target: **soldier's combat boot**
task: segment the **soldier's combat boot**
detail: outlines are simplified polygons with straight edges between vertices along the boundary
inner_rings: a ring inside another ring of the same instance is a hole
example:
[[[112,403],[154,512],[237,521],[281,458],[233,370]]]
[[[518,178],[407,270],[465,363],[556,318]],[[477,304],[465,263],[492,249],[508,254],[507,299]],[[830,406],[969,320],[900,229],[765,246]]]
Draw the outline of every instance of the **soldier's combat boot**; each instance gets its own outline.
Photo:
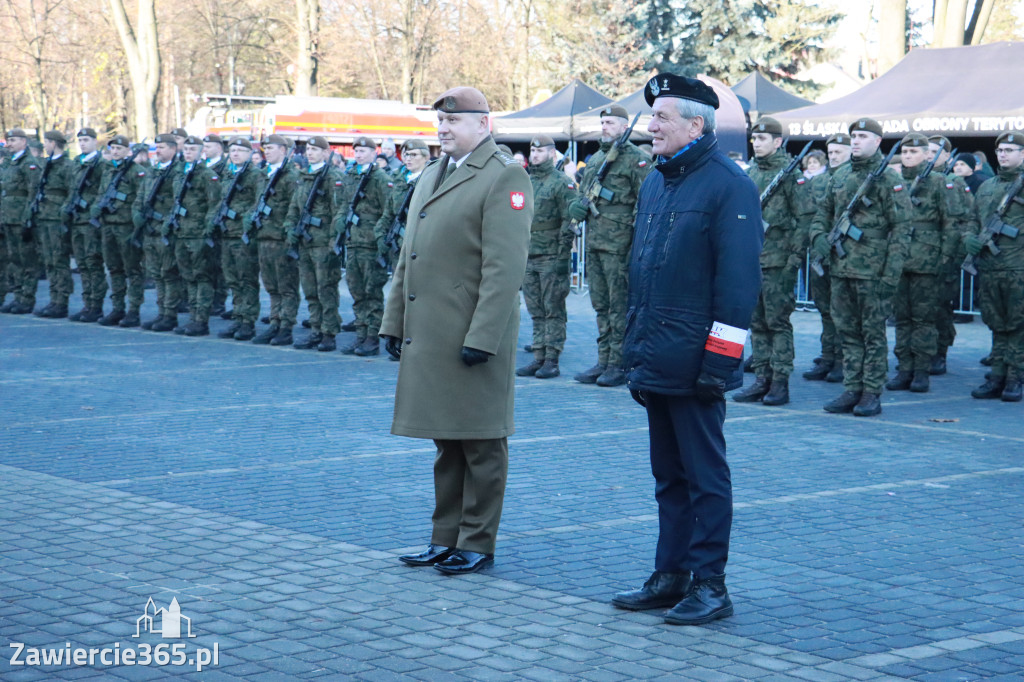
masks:
[[[606,365],[600,363],[580,373],[579,373],[574,376],[574,380],[580,383],[587,384],[594,384],[597,380],[606,370]]]
[[[365,338],[357,338],[356,340],[349,344],[341,348],[341,353],[348,355],[354,355],[356,350],[365,340]]]
[[[177,316],[171,317],[164,316],[166,317],[159,318],[152,326],[151,330],[155,332],[163,332],[174,331],[178,326]]]
[[[10,314],[22,315],[31,313],[33,312],[34,304],[18,303],[10,310]]]
[[[516,369],[515,374],[521,377],[535,376],[537,372],[543,365],[543,360],[535,357],[531,362]]]
[[[51,302],[41,309],[33,312],[34,316],[44,318],[49,317],[49,313],[53,308],[54,304]]]
[[[341,327],[341,331],[350,333],[357,331],[356,319],[351,322],[342,324]]]
[[[321,340],[317,346],[317,350],[321,352],[331,352],[337,349],[335,335],[331,334],[323,334]]]
[[[533,375],[537,378],[542,379],[554,378],[560,376],[560,371],[557,357],[549,357],[544,360],[542,367]]]
[[[264,316],[260,318],[260,322],[264,324],[270,324],[271,321],[269,316]]]
[[[233,320],[233,310],[224,310],[220,315],[221,319],[228,320]]]
[[[97,322],[102,326],[115,326],[124,318],[126,314],[124,310],[114,309]]]
[[[913,374],[913,379],[909,386],[910,392],[921,393],[928,392],[930,387],[930,381],[929,372],[925,370],[915,370]]]
[[[910,387],[913,379],[913,375],[910,371],[898,370],[896,375],[885,384],[886,390],[893,391],[901,391],[908,390]]]
[[[861,399],[862,392],[846,391],[837,398],[827,403],[822,408],[829,413],[839,414],[852,412]]]
[[[210,312],[210,316],[222,316],[226,311],[226,306],[224,302],[215,302],[211,305]]]
[[[234,335],[234,339],[238,341],[248,341],[254,338],[255,332],[253,325],[250,323],[242,323]]]
[[[10,313],[11,309],[16,306],[16,299],[12,299],[12,300],[8,302],[2,306],[0,306],[0,313],[6,313],[4,314]]]
[[[841,361],[837,360],[824,379],[828,383],[842,383],[844,379],[843,365]]]
[[[941,349],[932,357],[930,366],[928,371],[930,375],[944,375],[947,371],[947,349]]]
[[[832,368],[834,363],[823,359],[819,359],[815,363],[812,369],[802,373],[804,379],[815,381],[824,381]]]
[[[319,332],[313,332],[304,340],[293,343],[293,348],[305,350],[317,348],[324,336]]]
[[[596,385],[602,387],[613,387],[623,385],[626,381],[625,372],[619,367],[609,366],[595,381]]]
[[[380,354],[380,340],[378,335],[368,335],[364,342],[357,347],[354,352],[356,356],[365,357],[375,356]]]
[[[991,354],[989,354],[980,359],[979,362],[984,366],[990,366],[992,365],[992,361]]]
[[[164,315],[159,315],[158,317],[151,320],[147,320],[140,325],[143,330],[152,330],[153,326],[158,322],[164,319]]]
[[[524,351],[528,353],[532,353],[534,350],[534,348],[532,344],[526,344],[523,348]]]
[[[1001,395],[1001,400],[1005,402],[1020,402],[1024,396],[1024,387],[1022,387],[1022,379],[1020,374],[1011,374],[1007,379],[1006,383]]]
[[[188,324],[185,329],[184,335],[191,337],[206,336],[210,334],[208,324],[209,323],[193,321]]]
[[[88,311],[88,307],[84,307],[84,308],[77,312],[69,316],[69,321],[76,321],[74,322],[80,321],[81,316]]]
[[[880,398],[880,394],[864,391],[857,405],[853,409],[853,415],[862,417],[879,415],[882,410]]]
[[[1001,398],[1002,393],[1006,384],[1006,379],[1002,376],[997,377],[993,376],[986,378],[985,383],[972,391],[971,396],[976,399],[994,399]]]
[[[140,326],[140,316],[138,310],[129,310],[125,315],[123,319],[119,322],[119,326],[123,328],[131,328]]]
[[[790,401],[788,382],[788,377],[784,376],[774,377],[771,383],[769,392],[762,398],[762,404],[770,406],[780,406],[786,404]]]
[[[309,317],[301,322],[302,327],[303,327],[307,329],[311,329],[311,323]]]
[[[99,321],[103,316],[102,308],[96,307],[84,311],[77,321],[87,323],[93,323]]]
[[[55,319],[66,318],[68,315],[68,309],[66,305],[56,304],[46,316],[51,319]]]
[[[292,331],[291,327],[282,327],[274,337],[270,340],[270,345],[275,346],[283,346],[292,345],[293,341]]]
[[[279,332],[280,328],[279,324],[273,324],[258,335],[254,336],[252,340],[253,343],[259,345],[265,345],[270,343]]]
[[[181,314],[189,312],[189,305],[187,301],[183,299],[179,303],[177,309],[177,313]]]
[[[218,338],[225,339],[229,339],[234,338],[235,333],[241,328],[241,324],[237,322],[234,322],[226,329],[222,331],[217,334]]]
[[[753,373],[754,371],[752,364],[753,358],[752,354],[745,359],[743,363],[743,373]]]
[[[759,402],[766,396],[770,389],[769,381],[766,377],[758,376],[753,384],[733,395],[733,401],[741,403],[746,403]]]

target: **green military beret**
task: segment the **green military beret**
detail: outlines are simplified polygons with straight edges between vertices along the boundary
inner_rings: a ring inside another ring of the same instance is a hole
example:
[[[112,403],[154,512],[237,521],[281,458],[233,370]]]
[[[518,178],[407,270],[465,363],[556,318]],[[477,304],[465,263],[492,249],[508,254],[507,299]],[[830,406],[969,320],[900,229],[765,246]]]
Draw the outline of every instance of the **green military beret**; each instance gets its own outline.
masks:
[[[44,139],[53,141],[62,145],[65,145],[67,142],[66,137],[59,131],[55,130],[51,130],[44,133]]]
[[[109,147],[110,146],[116,145],[125,147],[130,148],[131,144],[130,140],[126,136],[122,135],[116,135],[107,143]]]
[[[177,140],[173,134],[168,133],[166,134],[160,134],[155,137],[155,143],[159,143],[177,146]]]
[[[203,143],[215,143],[220,144],[223,148],[224,143],[223,139],[219,135],[215,134],[209,134],[202,138]]]
[[[321,136],[316,136],[307,141],[307,145],[319,148],[326,151],[330,151],[330,145],[326,138]]]
[[[996,148],[1001,144],[1011,144],[1020,147],[1024,147],[1024,134],[1017,132],[1007,132],[999,136],[996,141]]]
[[[288,148],[290,148],[292,145],[291,141],[287,138],[281,135],[277,134],[273,134],[264,139],[264,144],[270,144],[279,145]]]
[[[358,147],[363,147],[376,150],[377,146],[376,142],[367,137],[363,136],[356,139],[352,144],[353,148]]]
[[[41,142],[34,138],[28,139],[28,147],[32,149],[38,150],[42,150],[43,146]]]
[[[554,147],[555,143],[551,137],[547,135],[536,135],[531,142],[531,147],[543,148],[548,147]]]
[[[924,135],[920,133],[908,133],[903,139],[901,144],[903,148],[913,147],[920,148],[927,148],[929,144],[928,138]]]
[[[174,128],[170,134],[176,137],[184,137],[186,138],[190,136],[187,131],[183,128]]]
[[[145,153],[148,155],[150,150],[148,144],[144,143],[136,143],[131,146],[131,151],[132,155],[137,155],[141,153]]]
[[[7,131],[6,138],[27,138],[28,137],[24,130],[20,128],[14,128]]]
[[[928,138],[929,142],[936,144],[944,151],[949,152],[952,150],[952,146],[950,140],[944,136],[940,135],[933,135]]]
[[[76,132],[76,137],[87,137],[97,139],[98,135],[95,129],[89,127],[85,127]]]
[[[856,120],[850,127],[851,133],[855,131],[863,131],[870,132],[879,136],[883,136],[883,130],[881,124],[877,121],[871,118],[863,117]]]
[[[448,90],[439,97],[432,105],[432,109],[448,113],[473,113],[488,114],[490,110],[488,102],[482,92],[475,88],[464,86],[460,86]]]
[[[629,118],[629,114],[625,108],[620,105],[614,104],[605,107],[601,109],[600,114],[601,117],[609,116],[622,118],[628,120]]]
[[[752,133],[767,133],[773,135],[782,135],[782,127],[780,122],[773,118],[765,116],[758,119],[756,123],[753,126]]]
[[[429,153],[429,147],[425,141],[417,139],[412,140],[407,140],[402,146],[403,151],[416,150],[421,150]]]
[[[203,140],[198,137],[189,135],[191,136],[187,136],[183,143],[183,145],[201,146],[203,144]]]
[[[827,145],[837,144],[845,146],[851,146],[851,138],[846,134],[842,133],[838,133],[831,136],[827,139],[826,144]]]
[[[229,147],[239,146],[252,151],[252,144],[247,138],[243,137],[237,137],[230,140]]]

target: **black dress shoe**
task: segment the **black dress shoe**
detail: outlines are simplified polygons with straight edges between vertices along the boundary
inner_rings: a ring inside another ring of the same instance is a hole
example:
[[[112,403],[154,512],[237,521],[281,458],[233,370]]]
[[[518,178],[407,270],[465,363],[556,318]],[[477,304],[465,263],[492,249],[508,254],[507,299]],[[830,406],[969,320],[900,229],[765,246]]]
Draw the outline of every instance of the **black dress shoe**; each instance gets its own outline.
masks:
[[[449,557],[442,562],[433,564],[435,569],[448,575],[459,575],[477,572],[493,564],[494,554],[484,554],[463,550],[455,549]]]
[[[733,615],[733,606],[725,585],[725,574],[694,581],[686,597],[667,613],[665,617],[665,623],[677,625],[701,625],[717,619]]]
[[[672,607],[685,597],[690,585],[690,573],[671,573],[655,571],[640,589],[615,594],[611,601],[613,605],[620,608],[632,610],[641,610]]]
[[[425,566],[432,565],[445,560],[455,551],[454,548],[437,545],[433,544],[429,544],[425,551],[416,554],[412,554],[399,556],[399,560],[408,565],[413,566]]]

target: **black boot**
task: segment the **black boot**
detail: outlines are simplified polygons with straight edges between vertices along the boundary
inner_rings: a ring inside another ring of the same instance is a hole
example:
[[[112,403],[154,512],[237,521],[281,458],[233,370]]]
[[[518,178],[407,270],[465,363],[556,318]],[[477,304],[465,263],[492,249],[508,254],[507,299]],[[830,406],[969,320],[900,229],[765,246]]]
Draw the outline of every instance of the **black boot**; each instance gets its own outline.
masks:
[[[752,354],[745,359],[743,363],[743,373],[753,373],[754,371],[752,364],[753,358]]]
[[[864,391],[857,405],[853,409],[853,415],[862,417],[879,415],[882,411],[880,399],[880,394]]]
[[[838,414],[847,413],[851,412],[861,399],[861,392],[846,391],[837,398],[824,405],[823,409],[828,412]]]
[[[667,613],[664,622],[675,625],[699,625],[732,615],[734,611],[732,603],[725,585],[725,574],[694,580],[685,598]]]
[[[930,366],[928,371],[930,375],[944,375],[947,371],[946,349],[941,349],[936,355],[932,357]]]
[[[55,319],[66,318],[68,315],[68,310],[67,305],[55,304],[48,314],[45,316],[51,319]]]
[[[913,375],[910,371],[898,370],[896,375],[885,384],[885,388],[890,391],[901,391],[908,390],[910,387],[913,379]]]
[[[97,322],[103,326],[115,326],[124,318],[126,314],[124,310],[118,310],[114,309]]]
[[[91,323],[99,321],[103,316],[102,308],[98,307],[91,308],[83,312],[83,313],[78,319],[79,322]]]
[[[620,608],[632,610],[640,610],[671,607],[685,597],[690,586],[690,572],[680,573],[670,573],[655,571],[640,589],[615,594],[611,601],[613,605]]]
[[[826,383],[842,383],[844,379],[843,365],[841,361],[838,359],[825,378]]]
[[[217,334],[218,338],[225,339],[230,339],[234,338],[235,333],[241,328],[241,324],[237,322],[233,322],[228,328],[222,331]]]
[[[788,377],[784,376],[773,378],[768,393],[762,398],[762,404],[770,406],[780,406],[786,404],[790,401],[788,383]]]
[[[252,343],[259,345],[265,345],[270,343],[275,336],[279,333],[280,329],[279,324],[273,324],[264,331],[252,339]]]
[[[595,381],[596,385],[602,387],[613,387],[623,385],[626,381],[625,373],[621,368],[609,366]]]
[[[992,365],[992,361],[991,354],[989,354],[979,360],[980,364],[984,365],[985,366],[990,366]]]
[[[356,320],[349,323],[345,323],[341,325],[341,331],[350,333],[357,331],[357,327]]]
[[[1006,382],[1006,378],[1002,376],[998,377],[993,376],[987,378],[985,383],[971,392],[971,396],[976,399],[992,399],[1001,398]]]
[[[12,300],[1,306],[0,307],[0,313],[4,313],[6,314],[10,312],[17,304],[16,298]],[[6,276],[6,273],[3,274]]]
[[[320,342],[317,346],[317,350],[321,352],[332,352],[337,349],[335,335],[331,334],[323,334]]]
[[[599,363],[583,372],[579,373],[574,376],[574,380],[580,383],[587,384],[594,384],[597,380],[606,370],[607,366]]]
[[[136,327],[140,326],[140,318],[138,310],[129,310],[124,317],[119,323],[119,327],[128,328]]]
[[[368,357],[380,355],[380,337],[375,334],[368,336],[360,346],[355,349],[354,354],[361,357]]]
[[[143,330],[152,330],[155,324],[159,322],[164,319],[163,315],[159,315],[158,317],[151,320],[147,320],[140,325]]]
[[[826,360],[822,360],[816,363],[812,369],[807,371],[802,374],[803,378],[814,381],[824,381],[831,370],[832,370],[834,363]]]
[[[542,359],[534,358],[531,362],[516,369],[515,375],[521,377],[535,376],[536,372],[544,365]]]
[[[324,338],[321,332],[312,332],[305,340],[296,342],[293,345],[294,348],[307,350],[316,348]]]
[[[248,341],[254,338],[255,332],[253,325],[249,323],[242,323],[234,335],[234,339],[240,341]]]
[[[84,314],[88,311],[88,307],[84,307],[84,308],[77,312],[69,316],[69,321],[75,321],[75,322],[79,321],[83,314]]]
[[[733,401],[741,403],[745,403],[760,402],[770,390],[770,384],[767,377],[758,376],[753,384],[733,395]]]
[[[914,370],[913,379],[909,386],[910,392],[921,393],[928,392],[930,387],[929,371],[923,370]]]
[[[185,336],[194,337],[210,335],[209,328],[207,322],[203,322],[193,321],[188,324],[183,332]]]
[[[220,318],[226,320],[233,320],[233,310],[225,310],[219,314]]]
[[[543,379],[558,377],[560,374],[559,364],[557,358],[546,358],[542,366],[534,375],[536,378]]]
[[[49,314],[55,305],[51,302],[41,309],[34,311],[34,315],[38,317],[45,318],[50,316]]]
[[[347,355],[354,355],[357,348],[359,348],[364,342],[366,338],[357,338],[356,340],[349,344],[341,348],[341,353]]]
[[[1019,373],[1008,377],[1001,395],[1001,400],[1005,402],[1020,402],[1024,396],[1024,389],[1022,389],[1022,381]]]
[[[162,317],[153,323],[151,330],[155,332],[163,332],[172,331],[176,329],[178,325],[177,315],[173,317]]]
[[[292,345],[293,341],[292,331],[292,327],[282,327],[278,333],[270,340],[270,345],[275,346],[285,346]]]

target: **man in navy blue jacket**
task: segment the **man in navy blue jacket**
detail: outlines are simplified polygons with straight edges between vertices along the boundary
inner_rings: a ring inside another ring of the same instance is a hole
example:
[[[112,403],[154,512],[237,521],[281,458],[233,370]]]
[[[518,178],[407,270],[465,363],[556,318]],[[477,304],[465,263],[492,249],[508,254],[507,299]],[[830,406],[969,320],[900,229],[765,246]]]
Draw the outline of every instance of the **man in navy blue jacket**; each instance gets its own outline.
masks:
[[[623,351],[630,393],[648,412],[652,471],[655,478],[660,526],[654,572],[641,589],[617,594],[612,601],[618,607],[634,610],[673,607],[664,618],[671,624],[699,625],[734,613],[724,581],[732,518],[731,482],[723,433],[725,411],[724,393],[742,385],[741,360],[746,334],[762,281],[758,258],[764,241],[759,196],[754,183],[719,149],[714,130],[718,96],[701,81],[671,74],[659,74],[648,82],[644,93],[655,114],[648,128],[659,163],[641,187],[630,259],[627,322]]]

